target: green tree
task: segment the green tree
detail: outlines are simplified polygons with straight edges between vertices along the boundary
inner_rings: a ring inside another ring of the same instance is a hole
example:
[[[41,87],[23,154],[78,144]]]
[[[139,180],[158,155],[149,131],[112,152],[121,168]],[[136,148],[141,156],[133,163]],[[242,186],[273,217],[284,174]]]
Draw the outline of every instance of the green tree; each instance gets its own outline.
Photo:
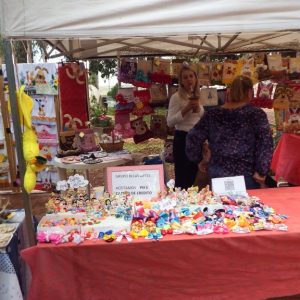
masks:
[[[45,51],[46,47],[43,41],[31,40],[33,41],[14,41],[12,45],[12,49],[15,55],[17,64],[18,63],[27,63],[28,61],[28,54],[32,56],[36,56],[39,54],[43,57],[45,57]],[[1,36],[0,37],[0,56],[3,60],[4,62],[4,51],[3,40]]]
[[[118,82],[117,84],[115,84],[107,94],[107,96],[109,96],[113,98],[114,100],[116,96],[119,88]]]
[[[106,78],[108,79],[112,76],[116,74],[117,70],[117,59],[96,59],[94,60],[90,60],[89,68],[89,72],[92,74],[98,74],[99,71],[100,73],[102,78]]]

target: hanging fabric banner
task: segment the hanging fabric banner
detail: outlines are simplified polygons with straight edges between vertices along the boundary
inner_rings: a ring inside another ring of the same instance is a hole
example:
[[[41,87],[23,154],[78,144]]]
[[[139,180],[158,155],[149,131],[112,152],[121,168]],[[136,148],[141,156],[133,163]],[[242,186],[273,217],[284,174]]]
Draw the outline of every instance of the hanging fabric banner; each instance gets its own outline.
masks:
[[[62,123],[64,127],[67,122],[70,122],[70,118],[73,120],[80,120],[73,125],[80,128],[85,126],[85,122],[88,121],[87,95],[86,82],[86,72],[85,68],[83,64],[71,63],[59,65],[58,71],[59,77],[60,90],[61,108]],[[67,115],[69,117],[64,117]]]

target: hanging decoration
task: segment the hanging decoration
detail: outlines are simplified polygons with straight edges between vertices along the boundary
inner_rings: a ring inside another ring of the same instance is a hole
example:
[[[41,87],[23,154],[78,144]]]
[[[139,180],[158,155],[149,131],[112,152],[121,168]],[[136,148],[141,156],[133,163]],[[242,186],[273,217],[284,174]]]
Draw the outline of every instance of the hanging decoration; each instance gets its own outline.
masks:
[[[37,136],[34,128],[31,121],[31,115],[33,107],[33,100],[24,92],[25,86],[23,85],[17,92],[17,98],[21,124],[23,124],[25,128],[23,135],[23,152],[24,158],[26,162],[26,169],[24,179],[24,187],[28,194],[33,190],[36,184],[36,178],[37,180],[36,172],[42,171],[46,167],[47,159],[44,157],[39,155],[39,146]]]
[[[81,120],[76,124],[78,128],[84,127],[84,125],[88,120],[87,96],[86,81],[86,71],[83,64],[71,63],[59,65],[58,69],[60,88],[61,116],[67,115],[72,116],[73,119]],[[69,118],[64,118],[62,121],[62,127],[68,127]]]
[[[144,141],[149,139],[153,137],[153,135],[151,131],[149,129],[146,122],[144,121],[142,117],[141,117],[131,121],[131,125],[132,129],[134,129],[135,132],[133,137],[134,141],[136,144]]]
[[[258,84],[257,93],[256,97],[255,97],[251,100],[251,104],[257,107],[265,108],[269,108],[269,109],[273,107],[273,101],[272,96],[273,88],[273,84],[270,82],[264,83],[266,82],[261,82],[259,83]]]
[[[138,116],[147,115],[153,113],[153,109],[150,105],[150,92],[147,88],[146,90],[137,90],[133,92],[134,98],[135,106],[132,112],[134,115]]]
[[[137,64],[135,60],[123,59],[121,62],[121,64],[118,73],[118,80],[125,83],[133,83],[136,77],[137,68]]]

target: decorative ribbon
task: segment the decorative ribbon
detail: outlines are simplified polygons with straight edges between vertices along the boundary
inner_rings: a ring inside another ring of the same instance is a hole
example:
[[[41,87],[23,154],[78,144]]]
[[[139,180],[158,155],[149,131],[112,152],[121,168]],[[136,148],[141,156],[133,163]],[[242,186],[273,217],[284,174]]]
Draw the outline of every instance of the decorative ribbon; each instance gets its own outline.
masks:
[[[123,231],[117,232],[116,235],[116,240],[117,242],[121,242],[123,238],[126,238],[128,242],[131,242],[132,240],[132,238],[129,233],[125,230]]]

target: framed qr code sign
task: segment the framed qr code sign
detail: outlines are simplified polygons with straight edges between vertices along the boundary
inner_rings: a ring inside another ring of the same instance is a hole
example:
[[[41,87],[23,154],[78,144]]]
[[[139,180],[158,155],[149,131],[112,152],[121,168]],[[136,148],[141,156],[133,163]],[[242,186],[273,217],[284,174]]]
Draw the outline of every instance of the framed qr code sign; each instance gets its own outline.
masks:
[[[212,178],[212,191],[217,194],[220,195],[244,196],[248,197],[248,195],[246,191],[246,187],[245,183],[244,176],[236,176],[232,177]]]

